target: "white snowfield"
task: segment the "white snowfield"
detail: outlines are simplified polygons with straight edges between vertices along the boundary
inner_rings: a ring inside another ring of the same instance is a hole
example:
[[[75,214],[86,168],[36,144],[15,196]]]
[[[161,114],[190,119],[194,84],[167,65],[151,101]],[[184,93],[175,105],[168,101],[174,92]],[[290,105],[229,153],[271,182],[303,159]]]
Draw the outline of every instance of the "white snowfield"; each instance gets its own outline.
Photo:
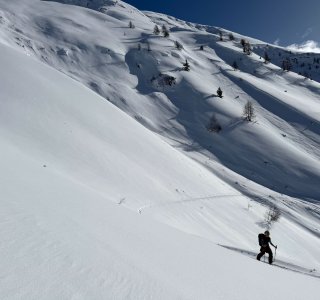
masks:
[[[121,1],[107,0],[75,1],[0,0],[0,278],[0,299],[248,299],[319,300],[320,289],[320,84],[293,72],[284,72],[274,63],[264,64],[259,50],[267,48],[273,58],[285,53],[284,49],[248,38],[256,52],[247,57],[241,50],[240,35],[233,33],[235,40],[230,42],[227,30],[184,22],[162,14],[143,12]],[[281,213],[281,218],[270,226],[272,242],[278,245],[274,266],[255,261],[259,249],[257,235],[268,227],[265,215],[274,204]],[[242,115],[246,101],[252,101],[256,116],[252,122],[245,122]],[[168,38],[152,33],[156,23],[160,28],[164,24],[171,30]],[[220,133],[206,130],[213,115],[221,127]],[[169,76],[175,77],[175,85],[162,85]],[[180,69],[187,58],[191,68],[189,72]],[[304,58],[295,53],[290,53],[300,59],[320,58],[315,53]],[[223,99],[215,95],[219,85],[223,91]],[[175,40],[184,45],[182,50],[175,49]],[[235,60],[240,70],[231,68]],[[223,34],[223,41],[219,41],[219,29]]]

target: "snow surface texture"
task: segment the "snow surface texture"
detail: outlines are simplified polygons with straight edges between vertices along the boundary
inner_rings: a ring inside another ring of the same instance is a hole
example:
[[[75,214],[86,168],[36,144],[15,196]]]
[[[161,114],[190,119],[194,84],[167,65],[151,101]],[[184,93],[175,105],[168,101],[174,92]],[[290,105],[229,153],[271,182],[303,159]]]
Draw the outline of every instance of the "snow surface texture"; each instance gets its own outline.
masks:
[[[255,53],[248,56],[243,53],[240,44],[241,35],[234,33],[235,41],[228,41],[229,32],[222,29],[189,23],[161,14],[140,11],[121,1],[20,1],[0,1],[0,91],[1,200],[0,299],[257,299],[319,299],[320,241],[320,188],[319,138],[320,128],[320,84],[292,72],[284,72],[276,65],[263,63],[259,51],[267,46],[271,58],[286,50],[248,38]],[[258,251],[257,234],[270,227],[265,218],[266,211],[274,204],[281,212],[281,217],[271,228],[273,242],[279,245],[276,259],[279,265],[295,271],[272,267],[248,258]],[[245,122],[242,116],[243,106],[249,100],[253,102],[256,116],[253,122]],[[168,39],[152,33],[155,24],[167,26],[171,31]],[[219,133],[206,130],[213,116],[222,129]],[[183,72],[182,65],[187,58],[192,70]],[[215,95],[219,85],[224,91],[222,100]],[[184,46],[179,51],[175,46],[175,40]],[[235,60],[240,68],[235,71],[231,66]],[[223,33],[224,41],[219,41],[219,29]],[[127,26],[131,20],[135,28]]]

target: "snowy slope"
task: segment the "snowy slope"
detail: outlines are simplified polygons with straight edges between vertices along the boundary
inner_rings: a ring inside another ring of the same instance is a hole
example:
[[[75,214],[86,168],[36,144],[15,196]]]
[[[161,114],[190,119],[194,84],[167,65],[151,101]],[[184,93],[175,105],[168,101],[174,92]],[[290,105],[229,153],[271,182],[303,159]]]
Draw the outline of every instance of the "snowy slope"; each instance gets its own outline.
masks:
[[[25,298],[134,299],[253,299],[262,293],[264,298],[293,299],[316,299],[319,292],[320,247],[319,200],[319,84],[282,71],[273,64],[264,65],[258,55],[244,56],[238,40],[219,42],[218,29],[184,22],[171,17],[149,12],[143,13],[121,1],[91,1],[86,9],[86,1],[63,1],[83,7],[47,1],[18,1],[1,2],[0,86],[1,94],[0,125],[2,199],[1,204],[1,255],[4,266],[1,270],[0,298],[17,299]],[[307,270],[316,278],[260,264],[237,252],[254,254],[257,250],[257,233],[267,227],[264,215],[269,206],[276,204],[283,215],[272,227],[273,242],[279,245],[277,258],[282,265],[303,273]],[[254,123],[246,123],[241,119],[243,105],[248,99],[254,103],[257,116]],[[155,23],[166,24],[171,30],[170,39],[152,34]],[[207,125],[213,113],[223,128],[219,134],[207,131]],[[176,78],[175,86],[163,86],[159,72]],[[191,63],[191,72],[180,71],[185,58]],[[218,85],[225,91],[223,100],[214,96]],[[240,71],[234,71],[230,66],[235,59],[239,60]],[[174,49],[175,39],[183,44],[184,50]],[[130,20],[135,24],[134,30],[127,27]],[[231,252],[217,244],[225,245],[236,252]],[[247,290],[248,281],[254,288]],[[203,51],[199,51],[200,45],[206,45]]]
[[[320,196],[316,183],[320,181],[319,149],[319,84],[292,73],[287,74],[272,64],[265,65],[257,55],[245,56],[239,44],[239,40],[219,42],[218,35],[203,27],[190,24],[162,15],[147,13],[150,18],[125,3],[111,1],[91,1],[92,8],[100,9],[103,2],[103,14],[94,10],[51,2],[18,1],[21,12],[30,17],[22,19],[7,13],[4,32],[6,41],[20,46],[30,55],[34,55],[55,68],[78,80],[135,118],[146,127],[167,137],[180,141],[181,146],[190,144],[210,152],[212,156],[233,171],[248,179],[275,191],[295,197],[318,200]],[[256,124],[247,124],[241,121],[243,106],[248,100],[252,101],[256,109]],[[156,84],[151,84],[150,80],[158,77],[159,72],[176,78],[176,86],[164,89]],[[153,35],[154,22],[167,25],[172,31],[169,39]],[[206,128],[213,114],[223,128],[222,134],[217,135],[208,132]],[[222,88],[225,94],[223,101],[214,97],[218,85]],[[180,71],[185,58],[191,63],[191,72]],[[15,1],[3,4],[10,11],[16,10]],[[176,39],[184,45],[184,49],[180,51],[173,46]],[[241,71],[234,72],[231,66],[237,60]],[[128,28],[128,23],[133,20],[136,27],[132,29]],[[84,5],[85,1],[66,1]],[[205,45],[205,51],[199,51],[200,45]],[[148,43],[153,51],[146,51]],[[137,50],[140,43],[142,50]]]
[[[95,163],[82,160],[93,141],[98,149],[100,143],[104,145],[107,156],[114,159],[106,163],[97,152],[90,159],[101,158],[101,168],[108,165],[113,171],[113,175],[122,174],[121,165],[123,157],[119,152],[114,158],[112,148],[122,139],[129,149],[122,149],[129,157],[126,165],[144,185],[143,191],[147,194],[148,179],[141,175],[131,156],[137,154],[135,150],[145,151],[141,163],[148,164],[146,154],[151,152],[150,146],[165,151],[168,157],[162,163],[170,180],[177,178],[189,188],[196,191],[197,185],[209,179],[214,180],[211,174],[206,174],[202,180],[184,181],[183,176],[173,172],[197,165],[152,135],[141,126],[88,90],[64,76],[1,44],[1,65],[10,66],[10,71],[1,76],[2,101],[1,106],[1,159],[2,163],[1,178],[1,276],[0,291],[2,299],[195,299],[252,299],[262,293],[261,300],[278,297],[282,299],[316,298],[319,279],[260,264],[238,255],[234,255],[207,240],[174,230],[149,218],[130,211],[114,203],[113,184],[106,177],[105,184],[111,192],[102,194],[91,182],[82,181]],[[141,150],[138,139],[130,143],[130,128],[135,131],[135,136],[147,142]],[[121,191],[133,194],[128,178],[121,186]],[[106,120],[99,117],[99,111],[104,111],[110,119]],[[119,121],[118,126],[108,127],[114,117]],[[11,85],[19,83],[19,90],[14,90]],[[161,195],[161,189],[158,185],[156,197]],[[253,289],[246,288],[248,281],[252,283]],[[175,164],[185,160],[189,161],[179,166]],[[74,147],[71,156],[68,152],[70,146]],[[95,126],[99,126],[101,136],[95,136],[99,132]],[[152,178],[162,178],[157,174],[152,174]],[[79,168],[74,175],[71,168]],[[68,118],[67,125],[63,122],[67,114]],[[262,279],[252,274],[261,274]],[[170,160],[170,155],[174,155],[174,160]],[[227,287],[232,281],[232,289]],[[294,283],[296,290],[290,287]],[[154,161],[148,168],[153,168]],[[168,162],[175,165],[166,166]],[[270,281],[266,287],[265,280]],[[122,125],[126,127],[125,134]],[[53,139],[59,138],[59,143]]]
[[[199,195],[240,194],[193,161],[168,145],[134,120],[88,89],[40,63],[36,64],[35,60],[29,59],[26,63],[24,55],[11,55],[12,49],[2,46],[2,64],[9,72],[1,74],[2,105],[1,114],[1,123],[2,137],[12,142],[26,153],[30,153],[41,165],[63,171],[73,178],[103,194],[107,194],[109,198],[117,202],[124,198],[127,206],[134,208],[147,204],[151,201],[169,201],[177,198],[178,191],[182,190],[190,196]],[[19,83],[19,89],[14,88]],[[127,190],[122,190],[124,184]],[[197,179],[203,176],[203,180]]]

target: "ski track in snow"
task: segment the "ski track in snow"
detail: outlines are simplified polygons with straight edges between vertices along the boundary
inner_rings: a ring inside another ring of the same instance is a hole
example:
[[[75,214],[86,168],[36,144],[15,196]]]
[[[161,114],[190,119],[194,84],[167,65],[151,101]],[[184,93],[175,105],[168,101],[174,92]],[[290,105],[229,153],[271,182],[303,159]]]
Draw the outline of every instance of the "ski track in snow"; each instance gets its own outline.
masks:
[[[320,279],[320,272],[313,268],[308,268],[290,263],[280,260],[278,260],[276,256],[275,259],[272,265],[281,268],[294,272],[309,276],[315,277]],[[217,244],[222,247],[248,256],[254,259],[256,259],[256,257],[259,252],[259,249],[256,253],[254,252],[239,248],[223,245]],[[263,262],[269,265],[270,264],[266,261],[268,260],[268,255],[266,254],[261,260],[260,262]]]
[[[239,197],[244,197],[243,195],[239,194],[237,195],[218,195],[202,197],[192,198],[188,198],[180,200],[168,202],[165,202],[157,204],[151,204],[143,206],[138,209],[138,212],[141,214],[144,210],[157,207],[161,207],[174,205],[186,203],[191,202],[202,201],[202,200],[206,201],[214,199],[232,198]]]

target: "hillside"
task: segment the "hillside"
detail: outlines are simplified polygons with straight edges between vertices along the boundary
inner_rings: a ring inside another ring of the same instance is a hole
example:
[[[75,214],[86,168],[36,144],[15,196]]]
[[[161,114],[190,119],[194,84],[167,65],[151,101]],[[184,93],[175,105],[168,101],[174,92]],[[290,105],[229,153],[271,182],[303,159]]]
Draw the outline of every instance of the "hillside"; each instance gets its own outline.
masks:
[[[0,2],[0,60],[2,68],[0,75],[0,127],[2,200],[1,205],[1,273],[0,294],[2,299],[106,299],[236,299],[252,299],[259,295],[264,299],[316,299],[319,292],[320,260],[319,184],[320,180],[320,84],[291,71],[284,72],[275,58],[284,49],[233,33],[235,40],[228,40],[229,32],[219,28],[188,23],[171,17],[151,12],[142,12],[121,1],[62,1],[15,0]],[[282,269],[258,263],[252,259],[258,250],[257,234],[269,226],[264,215],[274,205],[282,213],[279,221],[271,225],[272,239],[278,244],[277,261]],[[243,120],[243,107],[250,100],[256,113],[253,122]],[[153,33],[156,23],[161,28],[164,23],[171,32],[168,38]],[[253,51],[251,55],[244,54],[240,42],[243,37],[251,42]],[[270,52],[271,63],[265,64],[260,56],[265,47]],[[303,60],[302,54],[285,52],[293,59]],[[190,65],[190,72],[182,69],[186,58]],[[223,99],[215,94],[219,86],[223,92]],[[235,60],[240,70],[232,67]]]
[[[280,193],[304,199],[319,199],[319,191],[315,183],[320,181],[319,150],[319,84],[291,72],[284,72],[272,64],[264,64],[256,54],[245,56],[239,44],[239,40],[219,42],[219,36],[209,30],[168,17],[150,13],[144,14],[124,3],[111,1],[91,2],[104,4],[102,13],[69,5],[45,2],[33,8],[29,0],[27,5],[20,4],[19,9],[31,16],[26,20],[33,23],[30,29],[24,34],[25,19],[17,19],[12,15],[3,25],[11,31],[6,40],[22,47],[25,51],[84,84],[129,114],[149,129],[171,139],[179,141],[179,146],[190,145],[205,150],[225,167],[250,180]],[[243,107],[248,100],[253,102],[257,116],[254,124],[241,122]],[[153,34],[154,23],[166,24],[172,33],[168,39]],[[213,134],[206,129],[213,115],[222,128],[221,134]],[[176,84],[172,87],[164,86],[160,74],[174,77]],[[180,71],[186,58],[191,64],[191,72]],[[219,85],[224,92],[223,100],[214,96]],[[177,50],[174,45],[175,40],[185,46],[183,50]],[[234,71],[231,66],[234,61],[238,62],[240,71]],[[135,29],[127,28],[130,20],[134,20]],[[69,17],[62,17],[59,12],[63,9]],[[205,51],[199,51],[200,45],[205,45]],[[253,143],[243,137],[249,137],[257,142]],[[148,44],[152,51],[147,51]],[[277,149],[277,156],[272,149]]]

